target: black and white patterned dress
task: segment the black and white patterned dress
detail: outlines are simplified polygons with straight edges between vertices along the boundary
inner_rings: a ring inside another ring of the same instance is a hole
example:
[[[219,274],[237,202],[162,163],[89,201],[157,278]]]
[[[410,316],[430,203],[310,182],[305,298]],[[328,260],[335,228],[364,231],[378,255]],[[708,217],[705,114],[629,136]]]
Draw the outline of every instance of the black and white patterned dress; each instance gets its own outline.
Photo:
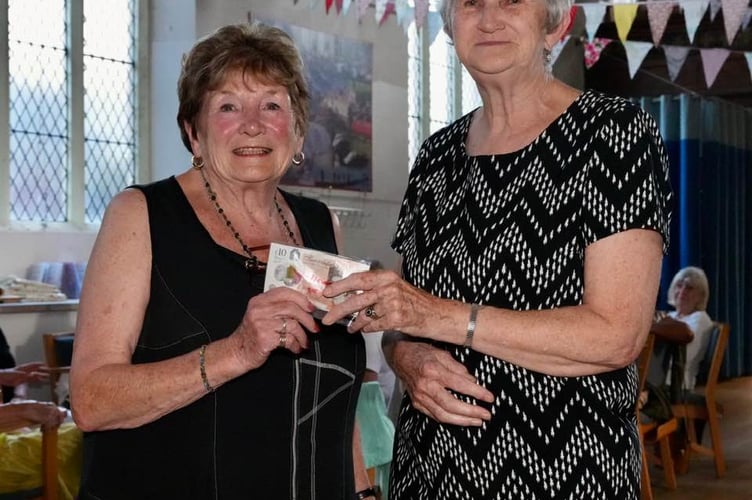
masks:
[[[472,114],[467,115],[430,137],[423,145],[411,174],[392,246],[403,256],[403,273],[409,282],[438,296],[517,310],[539,310],[579,304],[583,297],[584,248],[597,240],[631,228],[648,228],[661,232],[667,245],[671,195],[667,159],[658,130],[648,114],[626,100],[586,91],[532,143],[515,153],[470,157],[464,148]],[[401,410],[394,455],[390,500],[483,499],[636,499],[639,495],[640,456],[634,411],[638,377],[634,366],[594,376],[570,377],[548,376],[463,347],[442,345],[497,397],[489,407],[494,419],[477,429],[440,424],[414,409],[406,395]]]

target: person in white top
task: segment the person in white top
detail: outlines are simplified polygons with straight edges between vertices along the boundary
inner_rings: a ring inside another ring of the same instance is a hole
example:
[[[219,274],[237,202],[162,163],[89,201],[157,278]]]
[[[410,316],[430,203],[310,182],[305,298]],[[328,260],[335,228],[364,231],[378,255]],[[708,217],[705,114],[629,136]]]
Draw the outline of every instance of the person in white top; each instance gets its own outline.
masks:
[[[690,266],[682,269],[674,276],[668,291],[668,303],[675,307],[675,311],[671,311],[653,325],[652,330],[659,338],[663,338],[669,342],[686,343],[686,352],[684,374],[682,385],[683,389],[690,391],[694,389],[699,369],[705,355],[713,326],[713,322],[706,311],[709,295],[708,280],[703,270],[697,267]],[[671,383],[670,367],[665,378],[667,385]]]

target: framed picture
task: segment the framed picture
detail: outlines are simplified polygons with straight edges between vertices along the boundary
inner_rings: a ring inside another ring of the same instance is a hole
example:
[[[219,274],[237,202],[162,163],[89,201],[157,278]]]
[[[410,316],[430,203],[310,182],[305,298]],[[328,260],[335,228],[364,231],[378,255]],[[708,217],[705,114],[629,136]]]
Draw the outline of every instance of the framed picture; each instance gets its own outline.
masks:
[[[301,53],[311,96],[310,101],[309,124],[303,150],[306,159],[300,166],[292,165],[281,181],[285,185],[315,187],[367,192],[372,192],[372,47],[370,43],[321,32],[270,19],[259,19],[260,21],[283,29],[292,37]]]

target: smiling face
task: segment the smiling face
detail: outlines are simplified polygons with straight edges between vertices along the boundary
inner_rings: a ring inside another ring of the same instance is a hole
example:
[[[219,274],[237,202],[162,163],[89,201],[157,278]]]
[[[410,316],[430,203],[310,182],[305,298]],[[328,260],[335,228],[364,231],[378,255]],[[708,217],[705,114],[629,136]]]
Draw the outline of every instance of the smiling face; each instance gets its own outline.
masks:
[[[673,299],[677,312],[683,316],[690,314],[700,309],[700,303],[702,299],[702,292],[699,287],[693,284],[690,278],[686,277],[676,283],[674,290],[674,295]]]
[[[303,139],[296,133],[295,118],[289,94],[284,86],[262,80],[246,72],[233,71],[217,89],[209,91],[203,100],[196,122],[196,130],[191,130],[190,124],[184,123],[195,156],[201,156],[207,165],[214,169],[220,176],[246,182],[276,181],[284,175],[294,154],[302,149]]]
[[[452,20],[452,37],[458,57],[474,77],[512,71],[530,72],[539,74],[545,69],[544,58],[544,49],[550,50],[560,38],[564,28],[559,26],[549,33],[546,32],[547,14],[545,0],[457,0],[454,4],[454,10]]]

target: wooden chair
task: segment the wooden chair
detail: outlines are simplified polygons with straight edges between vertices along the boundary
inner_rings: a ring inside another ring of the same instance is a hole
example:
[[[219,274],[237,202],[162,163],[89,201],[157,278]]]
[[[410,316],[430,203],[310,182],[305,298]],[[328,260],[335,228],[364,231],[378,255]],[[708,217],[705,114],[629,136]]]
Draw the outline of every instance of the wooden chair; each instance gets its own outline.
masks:
[[[72,348],[74,336],[74,332],[70,331],[46,333],[42,335],[45,362],[49,369],[50,400],[58,405],[64,403],[60,399],[58,385],[60,381],[61,375],[69,372],[72,353]]]
[[[659,449],[661,463],[664,473],[664,479],[669,489],[676,489],[677,484],[670,443],[671,435],[678,430],[678,422],[676,418],[672,418],[665,422],[642,421],[638,401],[637,416],[640,434],[640,443],[642,450],[642,473],[641,486],[643,499],[652,500],[653,496],[649,470],[649,455],[645,449],[657,445]],[[639,394],[645,389],[649,366],[655,341],[654,333],[649,333],[638,360]]]
[[[58,470],[57,451],[58,431],[57,427],[52,428],[42,427],[42,448],[41,487],[30,490],[0,494],[0,500],[58,500]],[[32,422],[22,422],[17,425],[6,428],[0,428],[0,432],[5,432],[14,431],[26,427],[30,427],[34,425]]]
[[[684,403],[672,405],[673,415],[685,423],[688,442],[686,451],[687,455],[686,460],[687,463],[693,454],[701,454],[714,457],[716,474],[719,479],[725,475],[725,464],[720,431],[720,418],[723,414],[723,407],[716,400],[715,392],[728,341],[730,326],[726,323],[715,323],[709,340],[708,351],[710,362],[705,388],[702,394],[690,394]],[[703,446],[698,440],[694,420],[705,420],[708,425],[711,443],[710,447]]]

